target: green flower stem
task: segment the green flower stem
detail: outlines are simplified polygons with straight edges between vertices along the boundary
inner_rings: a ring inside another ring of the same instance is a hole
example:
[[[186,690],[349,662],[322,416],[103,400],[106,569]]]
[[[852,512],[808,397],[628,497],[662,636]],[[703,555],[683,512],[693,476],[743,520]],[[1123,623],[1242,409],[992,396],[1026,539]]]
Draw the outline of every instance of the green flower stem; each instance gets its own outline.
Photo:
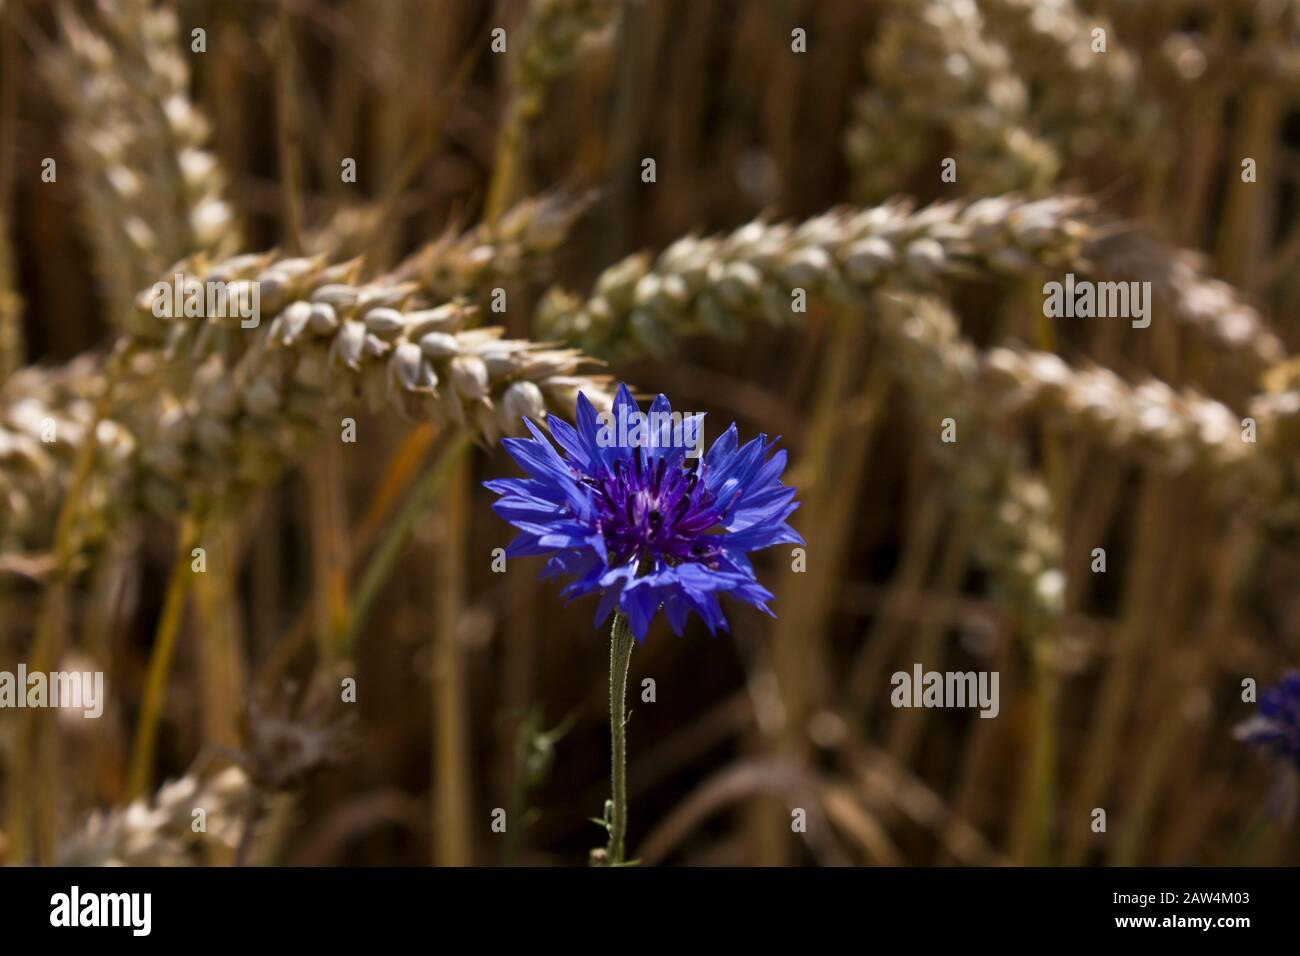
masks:
[[[626,762],[626,693],[631,652],[635,641],[626,617],[620,612],[616,612],[612,628],[610,647],[610,686],[611,776],[612,790],[609,819],[608,865],[614,866],[624,862],[627,821]]]

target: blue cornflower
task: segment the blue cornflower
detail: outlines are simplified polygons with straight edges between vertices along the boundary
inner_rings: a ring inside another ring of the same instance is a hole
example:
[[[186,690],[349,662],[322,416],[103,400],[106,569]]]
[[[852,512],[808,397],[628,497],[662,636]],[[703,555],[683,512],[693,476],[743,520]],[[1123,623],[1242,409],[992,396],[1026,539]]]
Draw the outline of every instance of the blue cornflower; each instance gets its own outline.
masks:
[[[1300,671],[1290,671],[1283,676],[1279,683],[1264,690],[1259,697],[1257,715],[1241,723],[1236,730],[1237,737],[1300,769]]]
[[[570,598],[599,593],[596,625],[617,609],[625,615],[637,640],[643,640],[655,613],[662,608],[674,632],[681,635],[688,613],[697,612],[712,632],[727,627],[717,596],[727,593],[772,614],[766,603],[773,595],[757,581],[747,553],[781,543],[804,543],[786,520],[797,507],[794,488],[780,483],[787,457],[762,435],[740,446],[734,422],[702,457],[688,457],[690,441],[661,440],[669,431],[655,424],[675,421],[674,435],[693,432],[701,422],[673,418],[668,398],[660,394],[644,415],[626,387],[621,385],[608,415],[600,416],[584,394],[577,395],[576,428],[553,415],[547,418],[550,434],[564,453],[563,458],[531,420],[524,421],[534,438],[506,439],[502,444],[530,477],[485,482],[486,487],[500,495],[493,509],[521,531],[507,549],[507,556],[550,555],[542,576],[572,576],[561,594]],[[622,427],[627,421],[650,424],[628,431]]]

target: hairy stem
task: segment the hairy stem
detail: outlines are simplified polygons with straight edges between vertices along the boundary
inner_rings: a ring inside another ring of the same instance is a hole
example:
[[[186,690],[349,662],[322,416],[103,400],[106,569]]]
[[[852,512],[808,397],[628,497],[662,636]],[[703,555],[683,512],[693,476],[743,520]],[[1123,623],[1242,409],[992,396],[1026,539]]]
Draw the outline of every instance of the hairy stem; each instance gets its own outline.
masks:
[[[626,693],[631,652],[635,641],[626,617],[620,612],[616,612],[611,633],[610,660],[610,685],[611,775],[611,805],[609,817],[608,865],[618,865],[624,862],[627,821],[626,754]]]

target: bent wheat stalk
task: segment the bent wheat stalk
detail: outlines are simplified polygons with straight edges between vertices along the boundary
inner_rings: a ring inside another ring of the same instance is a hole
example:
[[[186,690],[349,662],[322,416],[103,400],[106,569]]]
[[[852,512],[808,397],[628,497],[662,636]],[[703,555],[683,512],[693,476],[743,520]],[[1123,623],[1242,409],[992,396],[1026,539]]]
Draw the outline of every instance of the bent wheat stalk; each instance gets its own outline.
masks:
[[[152,314],[157,288],[136,295],[129,333],[122,339],[127,373],[114,383],[111,413],[95,425],[94,402],[108,384],[106,358],[87,355],[59,368],[22,370],[0,389],[0,539],[0,549],[13,553],[46,548],[80,448],[93,427],[98,443],[95,467],[78,503],[75,550],[79,552],[104,539],[110,528],[145,509],[173,517],[180,512],[186,474],[202,474],[216,466],[209,489],[219,487],[242,468],[255,483],[277,472],[322,428],[321,409],[361,389],[379,402],[396,401],[407,415],[437,421],[428,406],[447,390],[453,365],[458,380],[477,379],[480,360],[490,367],[487,393],[459,408],[449,398],[443,406],[455,424],[473,425],[481,441],[491,441],[514,428],[520,414],[549,405],[568,411],[579,388],[601,396],[606,379],[579,371],[590,364],[574,351],[501,340],[501,331],[463,329],[472,308],[444,300],[481,291],[489,284],[543,273],[589,200],[555,194],[522,201],[493,226],[442,237],[410,257],[390,277],[367,284],[352,282],[363,268],[359,260],[330,264],[324,255],[286,260],[269,253],[244,255],[213,263],[202,253],[175,267],[162,286],[168,287],[178,270],[186,290],[220,282],[224,291],[249,291],[257,281],[262,315],[257,328],[243,329],[239,317],[159,317]],[[421,355],[429,373],[443,369],[441,389],[391,390],[383,373],[373,371],[377,351],[405,364],[414,353],[396,340],[399,326],[422,334],[443,328],[467,354],[428,342],[436,357]],[[247,419],[237,430],[248,451],[239,462],[229,460],[222,444],[233,417]],[[283,445],[287,452],[272,454],[272,468],[258,468],[257,457]],[[371,325],[358,339],[355,318]],[[257,415],[235,409],[245,399]],[[410,309],[393,319],[392,304]],[[359,341],[365,355],[349,354]],[[303,328],[304,307],[312,317]],[[294,297],[304,303],[288,310]],[[424,310],[428,301],[445,304]]]
[[[589,353],[617,360],[670,351],[678,338],[695,334],[740,335],[746,323],[762,319],[778,325],[797,321],[792,297],[800,289],[810,298],[859,305],[876,289],[938,291],[963,278],[1012,278],[1075,271],[1098,278],[1148,280],[1165,316],[1227,351],[1251,372],[1281,359],[1285,349],[1260,315],[1227,284],[1203,276],[1192,255],[1171,250],[1120,223],[1104,220],[1086,199],[1064,196],[1037,200],[1011,195],[965,202],[944,202],[918,209],[900,200],[869,208],[841,207],[799,223],[751,222],[724,236],[680,238],[656,257],[643,253],[625,258],[599,275],[587,300],[553,288],[540,305],[535,319],[541,336],[567,341]]]
[[[1256,399],[1258,427],[1254,441],[1248,422],[1227,406],[1188,389],[1181,392],[1154,378],[1134,386],[1104,367],[1073,368],[1056,354],[999,346],[984,356],[981,378],[985,393],[1005,415],[1029,410],[1049,417],[1064,430],[1092,438],[1110,449],[1136,454],[1168,474],[1194,473],[1203,476],[1225,499],[1245,498],[1267,513],[1282,514],[1295,507],[1283,481],[1282,463],[1287,460],[1290,435],[1281,427],[1287,416],[1273,414],[1266,399]]]

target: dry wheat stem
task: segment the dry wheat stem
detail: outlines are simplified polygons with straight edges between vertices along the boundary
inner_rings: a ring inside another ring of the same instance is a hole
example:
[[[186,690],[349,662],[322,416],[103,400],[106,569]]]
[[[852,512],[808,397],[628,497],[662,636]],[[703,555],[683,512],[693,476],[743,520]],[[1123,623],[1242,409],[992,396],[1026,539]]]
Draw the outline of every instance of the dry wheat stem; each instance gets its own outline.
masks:
[[[511,54],[507,69],[507,97],[500,123],[495,159],[484,210],[484,219],[493,223],[512,201],[524,178],[521,174],[528,150],[528,128],[542,114],[548,90],[557,79],[573,69],[586,40],[609,28],[619,8],[618,0],[530,0],[519,26],[506,41]]]
[[[14,167],[17,151],[16,133],[18,122],[18,53],[17,34],[12,21],[16,11],[11,8],[0,8],[0,384],[25,363],[26,346],[22,324],[23,301],[16,284],[16,265],[13,245]]]

